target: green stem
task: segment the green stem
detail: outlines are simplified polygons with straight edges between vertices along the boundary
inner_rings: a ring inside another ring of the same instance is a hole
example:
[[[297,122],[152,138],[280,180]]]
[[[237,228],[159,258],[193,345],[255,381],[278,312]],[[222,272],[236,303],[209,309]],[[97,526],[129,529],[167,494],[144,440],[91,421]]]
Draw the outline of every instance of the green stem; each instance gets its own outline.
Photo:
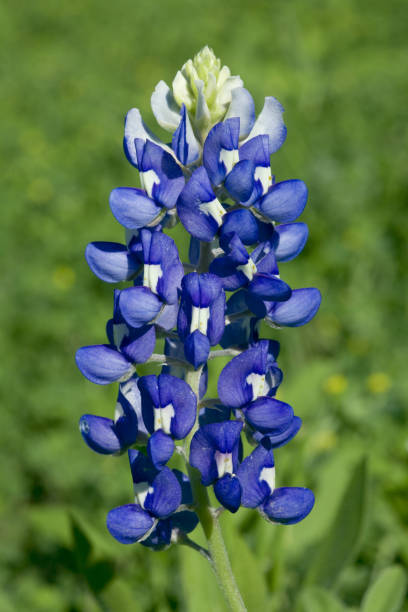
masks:
[[[208,550],[211,557],[211,565],[223,594],[227,604],[232,612],[245,612],[246,608],[236,582],[231,566],[226,548],[224,542],[216,510],[211,506],[206,487],[201,482],[201,476],[198,470],[194,468],[187,462],[187,468],[192,489],[194,500],[195,509],[203,529],[207,542]],[[191,369],[186,372],[186,382],[191,386],[197,397],[202,368],[195,371]],[[188,452],[193,435],[198,428],[198,417],[193,428],[185,442],[185,449]]]

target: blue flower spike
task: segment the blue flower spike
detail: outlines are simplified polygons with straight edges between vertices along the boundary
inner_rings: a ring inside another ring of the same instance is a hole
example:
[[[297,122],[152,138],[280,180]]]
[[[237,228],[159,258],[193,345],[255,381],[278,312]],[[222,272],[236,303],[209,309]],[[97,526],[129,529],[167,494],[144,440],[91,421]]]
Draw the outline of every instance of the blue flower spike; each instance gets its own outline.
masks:
[[[207,46],[179,69],[172,82],[159,81],[151,97],[152,113],[160,126],[170,134],[164,143],[147,127],[137,107],[126,114],[123,146],[126,157],[139,174],[141,187],[125,186],[113,189],[108,200],[112,214],[126,232],[123,242],[93,241],[86,247],[85,258],[93,274],[107,284],[124,283],[114,291],[113,315],[106,324],[107,343],[84,346],[76,352],[76,365],[87,380],[100,385],[119,383],[113,418],[91,414],[81,416],[79,426],[84,443],[95,453],[115,457],[128,453],[134,498],[107,513],[107,529],[122,544],[139,543],[155,552],[176,544],[190,545],[210,560],[228,598],[232,592],[218,561],[226,552],[210,534],[221,534],[216,522],[221,511],[236,513],[242,507],[255,510],[267,521],[288,526],[305,519],[315,505],[313,491],[301,486],[281,486],[277,448],[287,446],[301,429],[302,419],[277,394],[284,377],[278,363],[280,342],[262,337],[265,322],[276,331],[276,336],[291,332],[282,328],[303,326],[315,316],[322,300],[318,288],[292,288],[280,275],[280,263],[294,260],[304,250],[310,230],[299,218],[306,206],[309,193],[303,180],[275,178],[273,156],[287,138],[281,103],[269,96],[257,117],[254,100],[239,76],[232,74]],[[200,520],[212,522],[204,528],[208,541],[208,551],[190,539]],[[210,397],[216,384],[211,379],[217,358],[224,359],[217,383],[218,397]],[[239,598],[229,602],[231,609],[245,609],[235,605]],[[217,502],[205,492],[211,486]]]

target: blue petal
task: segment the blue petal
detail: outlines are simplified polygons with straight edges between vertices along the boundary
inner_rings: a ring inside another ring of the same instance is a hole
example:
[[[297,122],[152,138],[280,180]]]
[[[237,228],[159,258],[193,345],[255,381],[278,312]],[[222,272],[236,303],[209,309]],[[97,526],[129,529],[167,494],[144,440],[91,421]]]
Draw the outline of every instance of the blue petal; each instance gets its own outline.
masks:
[[[192,128],[188,113],[184,104],[183,104],[180,112],[181,116],[177,129],[174,133],[172,139],[172,148],[180,162],[184,165],[189,165],[196,161],[200,157],[201,148]]]
[[[125,118],[125,125],[123,146],[126,156],[130,163],[136,167],[138,167],[138,163],[135,145],[135,139],[150,140],[165,148],[165,146],[149,129],[144,123],[139,110],[134,108],[129,110]]]
[[[293,410],[290,405],[275,399],[268,397],[260,397],[248,405],[244,410],[245,417],[251,426],[262,432],[280,433],[288,427],[293,418]]]
[[[153,492],[148,491],[144,504],[145,509],[154,516],[158,518],[165,518],[175,512],[181,503],[182,494],[180,485],[176,477],[168,467],[164,467],[157,475],[151,485]]]
[[[220,230],[220,238],[224,239],[229,235],[236,233],[244,245],[251,245],[257,242],[259,238],[258,222],[250,210],[244,209],[239,209],[228,212],[223,218],[223,224]]]
[[[147,452],[149,457],[156,469],[161,470],[172,457],[174,450],[174,443],[171,437],[165,434],[161,429],[152,434],[148,441],[147,448]]]
[[[82,437],[88,446],[94,451],[101,454],[116,454],[122,452],[122,446],[114,427],[114,423],[111,419],[87,414],[82,416],[79,422],[79,426]]]
[[[264,274],[256,274],[249,285],[248,290],[255,295],[265,301],[285,301],[290,298],[292,291],[288,284],[275,276]]]
[[[277,448],[282,446],[286,444],[295,437],[300,429],[302,424],[302,420],[295,415],[287,428],[281,432],[270,434],[271,433],[266,434],[259,432],[254,432],[252,435],[255,441],[259,442],[266,438],[267,438],[271,448]]]
[[[199,399],[201,400],[205,395],[207,391],[208,383],[208,366],[206,363],[203,368],[199,383]]]
[[[137,484],[142,482],[152,484],[158,473],[158,470],[153,465],[150,459],[143,453],[134,449],[128,449],[128,455],[133,483]]]
[[[233,199],[237,200],[246,206],[252,205],[262,194],[262,189],[254,189],[255,185],[254,175],[255,171],[255,166],[252,160],[240,160],[233,168],[226,178],[224,183],[225,187]]]
[[[229,348],[234,347],[244,349],[248,347],[248,345],[257,341],[259,336],[258,331],[258,322],[256,317],[241,317],[238,321],[234,321],[225,326],[225,329],[222,337],[220,341],[221,348]]]
[[[235,117],[215,125],[210,131],[204,143],[203,152],[203,163],[206,170],[211,181],[214,185],[219,185],[231,170],[233,162],[233,150],[238,151],[239,129],[239,118]],[[222,155],[223,151],[231,152],[230,168],[223,160]],[[237,162],[238,160],[238,152],[235,157]]]
[[[181,169],[172,155],[159,146],[149,140],[145,142],[136,140],[136,150],[138,154],[139,164],[139,170],[143,173],[153,171],[158,179],[154,181],[152,188],[148,193],[154,200],[158,204],[164,206],[169,209],[174,207],[181,192],[185,184],[185,180]],[[141,174],[142,186],[144,183],[143,174]]]
[[[156,339],[155,326],[144,326],[137,329],[131,330],[131,334],[123,340],[120,346],[121,351],[129,362],[136,363],[144,363],[149,359],[154,350]]]
[[[285,262],[294,259],[303,249],[306,243],[308,236],[308,226],[304,223],[291,223],[289,224],[276,225],[272,240],[272,244],[275,251],[276,260]]]
[[[203,212],[202,205],[214,202],[217,207],[221,206],[215,196],[205,168],[202,166],[195,170],[181,193],[177,203],[177,211],[182,224],[189,233],[196,238],[203,241],[209,242],[213,239],[221,224],[218,219],[208,212]],[[220,215],[223,212],[220,208]]]
[[[170,545],[171,541],[172,524],[172,520],[170,519],[162,519],[158,521],[156,527],[152,531],[148,537],[140,542],[142,546],[148,547],[155,551],[160,551],[166,549]]]
[[[321,299],[321,295],[319,290],[315,288],[305,288],[293,290],[290,298],[285,302],[274,304],[267,317],[274,323],[281,326],[295,327],[303,325],[309,322],[315,315],[320,307]]]
[[[284,110],[281,104],[273,97],[266,97],[265,100],[264,106],[255,123],[248,137],[248,140],[255,137],[255,136],[265,134],[269,136],[269,142],[270,154],[276,152],[281,146],[285,140],[287,131],[283,119],[283,114]]]
[[[106,282],[113,283],[131,280],[137,273],[140,267],[140,263],[137,257],[128,251],[125,246],[117,243],[103,242],[92,242],[87,245],[85,252],[85,258],[91,270],[97,277]]]
[[[308,191],[304,181],[294,179],[277,183],[271,187],[267,194],[257,203],[257,206],[264,215],[273,220],[279,222],[290,222],[295,220],[303,211],[306,205],[308,195]]]
[[[261,341],[255,346],[250,348],[232,359],[222,370],[218,382],[218,391],[219,397],[222,403],[233,408],[239,408],[253,400],[253,388],[251,383],[247,381],[248,377],[252,374],[256,374],[265,375],[267,370],[268,346],[268,341]]]
[[[184,276],[182,283],[183,297],[189,300],[193,306],[203,308],[208,308],[222,292],[222,284],[219,278],[210,273],[200,274],[194,272]]]
[[[158,315],[162,305],[158,297],[145,287],[131,287],[122,291],[119,298],[120,309],[125,320],[131,327],[138,328],[151,321]]]
[[[275,490],[271,496],[264,502],[262,510],[271,521],[284,524],[294,524],[304,519],[309,514],[313,507],[315,499],[313,493],[310,489],[297,487],[282,487]]]
[[[255,508],[259,506],[272,492],[267,480],[260,478],[264,468],[271,469],[274,467],[274,458],[273,453],[268,443],[263,442],[257,446],[251,454],[245,458],[238,468],[237,472],[237,476],[241,484],[242,490],[242,498],[241,502],[244,507]]]
[[[134,370],[132,364],[118,351],[106,345],[92,345],[79,348],[76,354],[76,364],[83,375],[92,382],[103,385],[130,377]]]
[[[140,237],[143,251],[143,261],[145,265],[149,265],[160,266],[157,282],[155,288],[149,287],[167,303],[174,304],[178,299],[178,292],[184,272],[182,263],[181,263],[177,247],[173,239],[169,236],[161,232],[151,231],[147,229],[143,229],[140,233]]]
[[[188,335],[185,341],[184,348],[185,357],[189,363],[193,365],[195,369],[202,365],[207,361],[210,350],[210,343],[207,336],[203,335],[199,330],[195,330],[194,332]]]
[[[140,189],[127,187],[120,187],[115,189],[111,192],[109,202],[113,215],[120,224],[129,229],[138,229],[147,225],[154,220],[161,211],[161,207],[156,205],[154,201],[146,196],[145,192]]]
[[[233,117],[239,117],[240,121],[240,139],[245,138],[250,133],[255,121],[255,105],[251,95],[244,87],[237,87],[232,90],[231,93],[232,100],[226,115],[226,119]]]
[[[152,432],[154,431],[154,410],[158,408],[163,408],[171,404],[174,410],[174,415],[171,419],[170,430],[172,436],[176,439],[183,439],[189,432],[195,423],[197,402],[196,397],[188,384],[183,380],[167,374],[161,374],[157,377],[153,375],[145,376],[139,379],[139,386],[142,396],[142,407],[144,420],[147,428]]]
[[[172,92],[167,84],[162,80],[157,83],[157,84],[151,98],[151,107],[154,115],[159,125],[168,131],[174,131],[177,127],[179,123],[179,109],[174,99]]]
[[[211,442],[207,438],[204,432],[204,427],[197,430],[192,439],[190,446],[190,450],[189,461],[192,467],[198,469],[201,474],[201,480],[203,485],[207,486],[211,484],[217,479],[218,475],[217,467],[215,459],[215,450]]]
[[[240,160],[251,160],[255,166],[268,167],[270,166],[269,142],[268,135],[262,134],[248,140],[240,146],[239,152]]]
[[[194,512],[188,511],[181,511],[172,515],[171,519],[171,523],[172,527],[181,531],[185,533],[189,533],[195,529],[199,522],[198,516]]]
[[[160,313],[157,317],[155,321],[155,325],[162,329],[166,331],[170,331],[175,327],[177,322],[178,308],[178,303],[165,305]]]
[[[225,325],[225,294],[223,290],[222,292],[213,302],[210,307],[210,317],[208,323],[207,334],[210,344],[213,346],[217,345],[220,341],[222,337],[224,331]]]
[[[241,421],[225,421],[218,423],[211,423],[206,425],[201,428],[207,439],[211,444],[213,449],[223,453],[232,453],[237,447],[240,440],[240,436],[243,425]]]
[[[195,266],[198,265],[200,257],[200,241],[194,237],[190,237],[189,252],[189,262]]]
[[[142,444],[146,442],[149,435],[142,417],[141,398],[139,389],[137,383],[138,379],[137,375],[133,375],[129,380],[119,385],[117,401],[117,409],[118,415],[115,421],[115,428],[123,443],[128,446],[136,442]]]
[[[134,504],[128,504],[114,509],[109,512],[107,518],[107,527],[112,536],[120,542],[124,544],[131,544],[136,542],[142,538],[154,525],[154,519],[138,505]]]
[[[230,474],[226,474],[214,483],[214,492],[217,499],[226,509],[233,513],[237,512],[240,506],[241,500],[241,486],[238,478]]]
[[[189,479],[187,475],[179,470],[175,469],[174,468],[173,472],[177,479],[181,487],[182,493],[182,504],[187,505],[193,505],[193,496],[191,487]]]
[[[200,428],[210,423],[217,423],[229,420],[231,413],[231,408],[218,404],[210,407],[206,406],[200,410],[199,415],[199,422]]]

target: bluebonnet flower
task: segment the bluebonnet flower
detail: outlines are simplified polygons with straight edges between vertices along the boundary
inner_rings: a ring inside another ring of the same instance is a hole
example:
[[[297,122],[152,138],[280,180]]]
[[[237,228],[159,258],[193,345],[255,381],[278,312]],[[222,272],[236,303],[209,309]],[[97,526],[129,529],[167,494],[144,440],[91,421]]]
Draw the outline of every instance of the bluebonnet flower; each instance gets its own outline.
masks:
[[[123,544],[137,542],[158,551],[176,542],[188,542],[187,536],[197,525],[203,497],[196,494],[198,487],[213,486],[216,498],[225,509],[236,513],[241,506],[257,509],[266,520],[287,525],[304,519],[315,504],[312,491],[301,487],[275,487],[274,449],[289,443],[299,431],[303,422],[290,405],[275,397],[284,376],[278,364],[279,342],[261,338],[262,320],[274,328],[302,326],[311,320],[320,306],[321,294],[316,288],[292,288],[280,277],[278,263],[291,261],[302,252],[308,237],[308,225],[297,220],[306,206],[308,191],[302,180],[274,181],[269,157],[279,149],[286,137],[282,105],[274,98],[268,96],[257,119],[253,99],[238,76],[232,76],[207,46],[178,72],[171,87],[160,81],[152,96],[152,110],[160,126],[172,133],[167,145],[145,126],[138,108],[129,110],[125,121],[124,150],[129,161],[139,171],[141,188],[119,187],[110,194],[110,209],[125,231],[125,242],[91,242],[86,249],[85,257],[94,275],[107,283],[130,283],[114,293],[114,313],[107,325],[108,344],[80,347],[75,358],[83,376],[98,384],[120,383],[114,418],[85,414],[80,418],[80,431],[87,445],[99,454],[119,455],[128,450],[136,502],[115,508],[108,514],[107,525],[112,535]],[[206,398],[210,358],[232,357],[219,374],[217,398]],[[189,235],[189,262],[182,263],[176,244],[168,232],[179,220]],[[176,451],[185,462],[192,484],[185,473],[172,468]],[[160,373],[137,369],[143,363],[160,365]],[[243,434],[254,450],[244,457]]]
[[[144,540],[146,544],[159,549],[163,544],[170,543],[172,528],[188,532],[195,528],[196,520],[194,515],[190,517],[191,512],[184,512],[182,516],[174,520],[175,513],[183,502],[183,488],[186,501],[191,498],[185,479],[174,471],[165,466],[162,470],[157,470],[141,452],[132,449],[128,451],[135,495],[135,503],[118,507],[110,511],[107,518],[107,526],[111,534],[121,543],[128,544]],[[150,542],[146,541],[150,536]]]
[[[224,331],[225,320],[224,316],[225,310],[225,296],[220,279],[215,275],[207,274],[190,273],[183,278],[179,313],[177,324],[177,328],[180,339],[184,342],[185,355],[188,361],[193,364],[196,368],[206,362],[211,346],[216,345],[220,341]]]

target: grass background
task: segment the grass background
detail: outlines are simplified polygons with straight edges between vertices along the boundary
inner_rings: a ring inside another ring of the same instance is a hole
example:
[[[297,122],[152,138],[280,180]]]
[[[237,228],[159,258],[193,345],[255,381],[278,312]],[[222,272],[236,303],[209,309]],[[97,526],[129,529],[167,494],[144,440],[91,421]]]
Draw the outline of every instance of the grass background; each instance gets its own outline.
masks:
[[[104,325],[111,312],[112,288],[95,278],[84,262],[83,250],[90,240],[122,240],[122,232],[107,208],[112,187],[137,184],[136,171],[126,162],[121,145],[124,113],[132,106],[140,107],[149,126],[155,127],[149,104],[150,95],[160,78],[170,82],[179,66],[207,43],[235,74],[240,74],[261,109],[264,95],[275,95],[284,105],[289,138],[271,161],[276,179],[303,178],[310,189],[310,201],[301,219],[310,225],[310,238],[304,253],[295,261],[281,266],[282,277],[294,287],[319,286],[324,297],[320,313],[308,327],[275,332],[282,345],[280,364],[286,374],[280,397],[291,402],[304,421],[303,431],[292,444],[277,452],[278,483],[312,486],[317,494],[317,508],[304,524],[279,531],[239,512],[229,536],[233,546],[238,538],[244,541],[242,581],[251,563],[260,563],[267,590],[279,590],[271,604],[290,611],[309,553],[325,535],[345,481],[363,455],[368,458],[369,500],[361,542],[331,586],[348,609],[357,609],[367,587],[387,564],[408,565],[407,447],[406,302],[407,167],[408,163],[406,106],[408,51],[405,0],[320,0],[221,1],[73,0],[69,2],[4,0],[0,5],[2,44],[0,111],[2,288],[0,330],[2,351],[0,432],[1,438],[0,610],[83,611],[102,609],[152,611],[201,610],[196,593],[215,591],[204,568],[184,549],[154,554],[138,546],[126,548],[112,542],[104,526],[106,510],[131,500],[126,457],[112,459],[95,456],[83,445],[76,423],[83,412],[111,415],[116,389],[93,386],[77,372],[72,355],[80,345],[104,342]],[[260,609],[253,591],[249,610]],[[223,610],[215,594],[212,609]]]

